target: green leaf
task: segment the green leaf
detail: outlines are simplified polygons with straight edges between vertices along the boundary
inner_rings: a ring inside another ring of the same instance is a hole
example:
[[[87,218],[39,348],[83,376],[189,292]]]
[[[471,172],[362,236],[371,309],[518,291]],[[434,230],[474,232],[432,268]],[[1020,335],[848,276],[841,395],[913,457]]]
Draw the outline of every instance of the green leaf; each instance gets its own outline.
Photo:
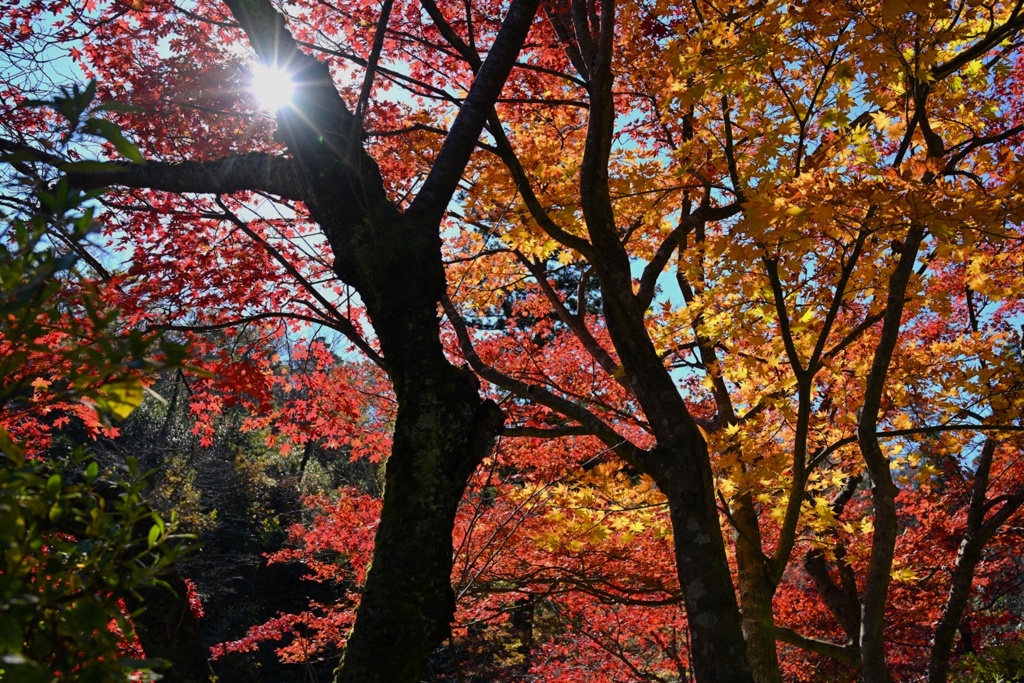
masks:
[[[0,451],[7,456],[7,460],[14,469],[20,468],[24,464],[25,460],[21,447],[15,443],[6,429],[0,426]]]
[[[159,341],[159,347],[165,358],[165,363],[170,366],[175,366],[183,364],[188,355],[188,350],[186,345],[162,338]]]
[[[147,540],[148,548],[152,549],[156,544],[160,538],[161,532],[160,526],[154,524],[149,531]]]
[[[62,485],[62,477],[58,474],[53,474],[48,479],[45,488],[46,494],[51,497],[55,497],[59,495]]]
[[[91,118],[86,121],[85,127],[86,131],[104,138],[113,144],[118,153],[124,158],[137,163],[143,163],[144,159],[137,147],[126,139],[118,126],[112,122],[97,118]]]
[[[56,503],[50,507],[48,514],[48,518],[51,523],[55,523],[59,521],[63,516],[63,508],[58,504]]]

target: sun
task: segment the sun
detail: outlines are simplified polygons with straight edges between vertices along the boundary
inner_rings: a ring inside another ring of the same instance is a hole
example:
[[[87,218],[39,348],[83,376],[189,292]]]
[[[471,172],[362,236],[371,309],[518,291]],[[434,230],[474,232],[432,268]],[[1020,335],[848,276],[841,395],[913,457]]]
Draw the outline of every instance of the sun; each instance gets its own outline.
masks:
[[[289,72],[279,67],[271,67],[261,64],[254,64],[251,69],[252,78],[251,83],[252,91],[263,108],[272,111],[276,111],[291,104],[295,89],[295,85]]]

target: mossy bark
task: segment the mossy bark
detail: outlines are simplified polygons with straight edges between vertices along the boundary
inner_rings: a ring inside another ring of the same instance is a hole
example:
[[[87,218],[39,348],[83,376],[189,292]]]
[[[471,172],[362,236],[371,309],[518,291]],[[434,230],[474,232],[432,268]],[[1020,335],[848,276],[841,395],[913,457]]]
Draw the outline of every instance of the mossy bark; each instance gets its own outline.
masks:
[[[388,461],[382,515],[376,536],[373,559],[364,588],[357,619],[335,679],[341,683],[360,683],[418,681],[428,653],[447,637],[456,604],[450,581],[453,555],[452,532],[457,506],[471,471],[488,450],[504,416],[494,403],[481,401],[462,370],[438,365],[433,377],[422,373],[423,384],[409,400],[400,401],[392,451]]]

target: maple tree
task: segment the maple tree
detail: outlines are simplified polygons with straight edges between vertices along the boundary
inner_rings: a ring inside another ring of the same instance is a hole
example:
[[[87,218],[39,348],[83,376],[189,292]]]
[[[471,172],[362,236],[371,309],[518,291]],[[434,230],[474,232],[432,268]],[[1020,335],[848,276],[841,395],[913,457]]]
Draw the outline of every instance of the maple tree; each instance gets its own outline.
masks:
[[[516,632],[528,669],[568,681],[567,651],[594,666],[581,676],[693,677],[702,681],[801,679],[807,660],[874,682],[920,674],[945,681],[957,632],[963,644],[972,595],[990,597],[977,636],[999,642],[998,597],[1012,591],[1014,524],[1024,499],[1020,467],[1021,157],[1024,6],[1013,2],[690,3],[536,0],[442,6],[435,3],[161,2],[22,3],[6,10],[9,51],[48,37],[99,80],[101,95],[136,107],[109,114],[139,146],[146,163],[73,164],[43,143],[39,117],[15,108],[1,147],[33,164],[62,168],[73,187],[113,186],[100,220],[127,267],[102,274],[126,323],[180,331],[207,372],[191,399],[202,435],[225,401],[245,404],[255,428],[284,450],[322,440],[388,463],[371,559],[366,535],[347,536],[341,528],[378,505],[352,491],[310,531],[295,529],[297,548],[275,558],[305,561],[324,580],[338,580],[338,566],[316,560],[326,547],[346,556],[359,600],[277,620],[263,634],[302,625],[332,642],[348,637],[338,680],[416,680],[430,652],[455,630],[467,638],[494,613],[493,638]],[[289,341],[306,324],[333,330],[386,372],[391,387],[368,403],[321,344]],[[246,85],[250,48],[263,63],[290,71],[296,94],[274,117],[260,111]],[[557,614],[564,650],[530,664],[537,604]],[[316,360],[309,375],[280,371],[283,358]],[[681,599],[685,608],[645,624],[658,607]],[[616,615],[620,632],[587,624]],[[366,415],[393,426],[391,433],[361,424]],[[299,639],[284,656],[320,647]]]
[[[1019,337],[1010,323],[1020,303],[1011,286],[998,292],[983,278],[965,281],[963,267],[991,250],[1007,260],[1020,233],[1015,154],[1022,129],[1011,104],[1018,76],[1013,55],[1020,7],[1000,5],[1000,21],[973,23],[964,7],[827,8],[812,2],[798,7],[722,9],[668,11],[659,30],[630,29],[628,9],[619,12],[618,53],[610,46],[598,72],[585,52],[575,67],[588,75],[586,114],[565,106],[537,117],[527,110],[523,127],[551,131],[495,149],[508,171],[502,195],[499,176],[474,185],[465,214],[481,233],[466,249],[481,254],[477,289],[464,288],[472,306],[487,305],[528,277],[591,362],[628,388],[658,446],[641,452],[607,419],[573,400],[572,384],[534,355],[527,371],[473,352],[471,336],[450,308],[463,352],[483,378],[591,429],[661,488],[673,513],[677,562],[695,650],[700,650],[699,599],[720,600],[707,614],[735,614],[724,554],[693,550],[720,536],[707,444],[716,452],[717,488],[735,543],[744,637],[756,679],[779,680],[776,637],[827,653],[861,670],[864,680],[888,680],[883,631],[900,521],[891,469],[914,444],[895,439],[963,426],[966,431],[939,450],[963,448],[979,427],[1018,430],[1017,416],[986,405],[993,385],[964,377],[942,398],[934,368],[938,362],[972,373],[1016,374],[1020,358],[997,349]],[[827,493],[866,469],[872,485],[870,560],[858,583],[846,582],[847,643],[831,648],[774,625],[772,602],[803,534],[827,531],[833,514]],[[572,266],[600,282],[604,315],[587,328],[587,310],[545,281],[549,270]],[[953,594],[933,652],[933,676],[942,677],[950,626],[960,619]],[[736,647],[736,630],[718,621],[711,647]],[[1018,509],[1017,489],[1012,489],[988,530]],[[553,142],[561,159],[577,160],[571,169],[540,164]],[[682,380],[682,397],[666,359],[698,371]],[[658,294],[665,267],[673,265],[676,294]],[[980,467],[978,509],[999,506],[984,494],[985,466]],[[616,94],[631,118],[613,129]],[[977,536],[957,565],[969,575]],[[961,326],[939,329],[955,308],[962,313]],[[897,342],[910,333],[919,360]],[[941,354],[927,338],[946,334]],[[582,216],[588,240],[571,231]],[[631,65],[612,77],[616,57]],[[736,661],[735,650],[708,659]]]

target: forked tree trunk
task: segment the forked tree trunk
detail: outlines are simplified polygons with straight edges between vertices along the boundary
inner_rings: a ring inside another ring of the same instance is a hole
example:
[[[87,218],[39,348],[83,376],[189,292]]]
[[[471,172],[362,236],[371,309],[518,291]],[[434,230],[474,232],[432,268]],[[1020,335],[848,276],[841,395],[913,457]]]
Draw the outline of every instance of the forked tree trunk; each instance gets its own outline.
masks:
[[[332,243],[337,274],[360,292],[379,342],[398,405],[391,452],[387,461],[382,511],[375,539],[374,552],[351,635],[335,679],[340,683],[415,683],[429,654],[448,634],[455,607],[451,578],[453,549],[452,534],[457,506],[473,470],[489,451],[505,417],[495,403],[480,399],[478,383],[474,375],[447,362],[439,337],[438,303],[446,289],[437,229],[422,228],[396,210],[381,193],[343,181],[319,193],[309,207]],[[360,203],[366,207],[361,225],[351,226],[351,207]],[[366,157],[360,177],[374,179],[376,169]]]
[[[341,683],[417,683],[429,652],[447,636],[456,605],[451,586],[452,534],[457,506],[473,470],[489,450],[505,416],[494,402],[481,400],[475,376],[448,363],[439,338],[438,307],[447,287],[441,255],[440,225],[487,117],[502,89],[531,26],[539,0],[514,0],[419,194],[403,215],[389,199],[376,162],[361,148],[361,127],[340,97],[327,66],[302,53],[285,27],[284,19],[267,0],[228,0],[229,6],[265,63],[291,63],[298,72],[293,108],[278,112],[279,136],[295,160],[307,189],[305,203],[331,243],[337,276],[359,292],[373,325],[399,405],[391,453],[387,462],[382,512],[373,554],[353,629],[335,678]]]

